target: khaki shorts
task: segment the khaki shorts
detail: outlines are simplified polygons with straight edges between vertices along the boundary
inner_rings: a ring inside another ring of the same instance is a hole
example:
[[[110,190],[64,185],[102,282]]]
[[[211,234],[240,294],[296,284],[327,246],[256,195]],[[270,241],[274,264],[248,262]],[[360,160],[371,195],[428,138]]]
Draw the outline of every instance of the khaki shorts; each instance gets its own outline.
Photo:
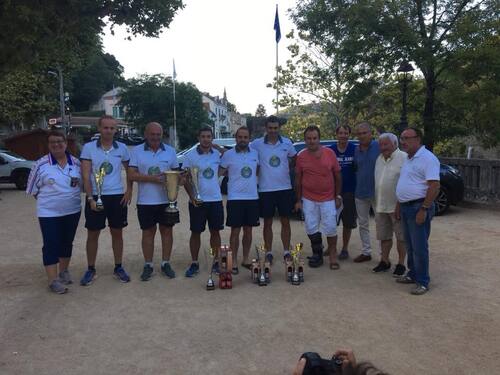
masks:
[[[376,230],[377,240],[389,240],[393,238],[393,233],[395,234],[398,241],[404,242],[404,234],[402,229],[402,225],[400,220],[396,220],[394,213],[376,213],[375,216]]]

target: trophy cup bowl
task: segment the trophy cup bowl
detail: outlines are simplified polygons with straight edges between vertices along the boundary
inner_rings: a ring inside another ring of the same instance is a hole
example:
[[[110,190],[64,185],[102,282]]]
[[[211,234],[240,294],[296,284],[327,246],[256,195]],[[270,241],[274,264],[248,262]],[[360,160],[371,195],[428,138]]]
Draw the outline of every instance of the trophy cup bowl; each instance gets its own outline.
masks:
[[[179,211],[176,206],[176,201],[177,201],[179,181],[181,171],[166,171],[162,173],[164,173],[165,177],[164,187],[165,187],[167,194],[168,202],[169,204],[165,211],[169,213],[178,213]]]
[[[194,197],[194,199],[198,205],[203,203],[203,201],[199,192],[200,191],[199,186],[199,167],[194,166],[196,167],[192,167],[189,169],[190,177],[193,189]]]
[[[97,211],[101,211],[105,208],[104,207],[101,197],[102,193],[102,188],[104,180],[104,177],[106,174],[105,168],[101,167],[101,168],[93,173],[97,193],[96,208]]]

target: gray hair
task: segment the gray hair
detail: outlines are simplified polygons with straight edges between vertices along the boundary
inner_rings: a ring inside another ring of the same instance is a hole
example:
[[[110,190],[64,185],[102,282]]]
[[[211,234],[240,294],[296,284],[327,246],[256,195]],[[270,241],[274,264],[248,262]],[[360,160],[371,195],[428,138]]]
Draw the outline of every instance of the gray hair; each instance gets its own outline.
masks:
[[[395,134],[387,132],[385,133],[384,133],[379,136],[379,140],[383,139],[387,139],[391,141],[396,148],[398,148],[399,144],[398,142],[398,138]]]

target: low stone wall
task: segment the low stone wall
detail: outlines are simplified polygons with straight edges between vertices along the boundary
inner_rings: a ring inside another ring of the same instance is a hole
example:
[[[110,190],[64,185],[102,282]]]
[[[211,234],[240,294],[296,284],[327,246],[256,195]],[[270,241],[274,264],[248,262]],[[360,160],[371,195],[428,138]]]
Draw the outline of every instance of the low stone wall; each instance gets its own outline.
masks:
[[[461,173],[463,177],[465,186],[465,193],[464,200],[468,201],[488,203],[489,202],[496,203],[500,203],[500,160],[475,159],[453,158],[443,158],[439,158],[442,163],[450,165],[458,169]]]

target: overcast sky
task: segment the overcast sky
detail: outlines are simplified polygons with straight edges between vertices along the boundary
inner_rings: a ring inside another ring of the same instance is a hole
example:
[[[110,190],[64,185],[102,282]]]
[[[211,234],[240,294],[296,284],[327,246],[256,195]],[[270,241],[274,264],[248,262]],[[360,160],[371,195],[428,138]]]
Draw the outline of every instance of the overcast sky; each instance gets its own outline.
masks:
[[[282,38],[279,44],[279,60],[282,65],[288,57],[286,34],[294,27],[286,12],[295,5],[296,0],[184,0],[186,7],[176,15],[169,29],[165,30],[159,38],[136,37],[129,41],[125,39],[127,35],[124,28],[115,28],[115,35],[111,35],[108,29],[103,38],[105,51],[114,55],[125,69],[125,77],[130,78],[142,73],[172,75],[172,59],[175,59],[177,80],[193,82],[199,90],[222,96],[225,87],[227,91],[228,99],[235,104],[239,112],[243,113],[247,112],[254,113],[259,103],[264,104],[268,113],[274,112],[272,100],[276,95],[272,88],[266,88],[266,83],[271,83],[275,73],[275,36],[273,28],[276,4],[278,3]]]

